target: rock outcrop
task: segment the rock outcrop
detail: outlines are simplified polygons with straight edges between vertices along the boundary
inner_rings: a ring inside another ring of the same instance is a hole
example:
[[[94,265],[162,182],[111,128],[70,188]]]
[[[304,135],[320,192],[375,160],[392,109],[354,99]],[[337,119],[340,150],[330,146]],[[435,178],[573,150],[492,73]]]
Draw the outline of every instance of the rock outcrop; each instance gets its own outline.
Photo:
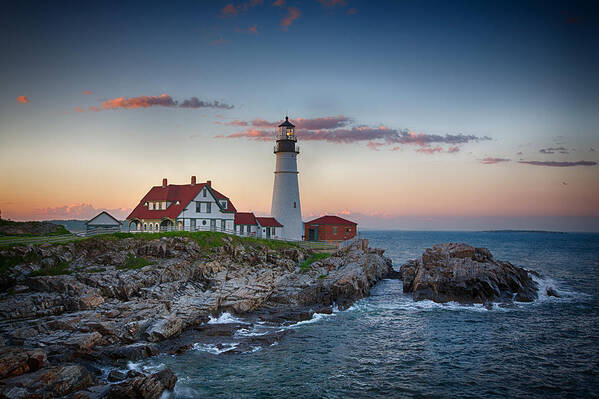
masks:
[[[109,364],[146,358],[162,352],[179,353],[190,348],[200,335],[234,334],[236,329],[212,331],[207,321],[225,312],[276,321],[310,318],[314,312],[330,312],[334,304],[342,308],[367,295],[375,283],[392,272],[391,261],[379,250],[370,249],[364,240],[311,264],[307,271],[299,267],[313,253],[297,246],[208,233],[204,235],[163,237],[159,239],[98,237],[61,245],[24,246],[1,250],[0,256],[10,260],[5,275],[11,286],[0,294],[0,341],[7,345],[0,352],[0,397],[59,397],[79,390],[78,397],[159,397],[164,389],[171,389],[177,379],[168,370],[152,375],[125,375],[116,372],[105,376],[95,375],[94,364]],[[53,381],[51,388],[45,381]]]
[[[530,302],[537,298],[537,285],[526,270],[515,266],[508,262],[496,260],[487,248],[476,248],[466,244],[456,243],[436,245],[432,248],[427,248],[420,258],[412,260],[401,266],[400,271],[404,292],[412,293],[414,300],[422,300],[427,299],[442,303],[452,301],[468,303],[512,302],[510,301]]]

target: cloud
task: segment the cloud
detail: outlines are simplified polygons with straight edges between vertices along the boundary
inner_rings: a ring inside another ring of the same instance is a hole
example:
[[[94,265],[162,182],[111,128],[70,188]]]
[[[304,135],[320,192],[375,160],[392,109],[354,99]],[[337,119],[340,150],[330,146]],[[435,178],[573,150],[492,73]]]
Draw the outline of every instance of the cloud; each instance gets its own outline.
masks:
[[[525,161],[521,160],[523,161],[518,161],[519,163],[532,165],[536,166],[559,167],[587,166],[594,166],[598,163],[594,161]]]
[[[80,93],[83,95],[92,95],[93,93],[92,91],[86,90]]]
[[[356,8],[350,8],[349,10],[348,8],[347,15],[355,15],[357,12]]]
[[[289,26],[293,23],[293,21],[297,19],[301,16],[301,12],[298,8],[294,7],[290,7],[287,9],[288,13],[287,16],[282,19],[280,23],[281,26],[283,30],[287,30]]]
[[[25,104],[29,103],[30,101],[27,96],[19,96],[15,98],[18,103]]]
[[[281,7],[285,5],[286,4],[286,0],[275,0],[272,4],[272,6],[279,7]]]
[[[217,101],[204,101],[200,100],[196,97],[192,97],[183,101],[179,106],[181,108],[210,108],[229,109],[233,109],[235,106],[231,105]]]
[[[509,162],[510,160],[511,159],[501,158],[486,157],[481,160],[481,163],[486,164],[495,164],[505,162]]]
[[[213,40],[210,42],[209,43],[210,46],[217,46],[228,43],[229,41],[222,38]]]
[[[436,147],[422,147],[416,150],[417,152],[429,154],[431,155],[435,153],[436,152],[442,152],[442,147],[438,146]]]
[[[257,24],[254,24],[246,29],[236,28],[235,31],[239,33],[241,33],[258,34],[258,31]]]
[[[597,151],[593,148],[591,148],[590,147],[589,152],[595,152]]]
[[[562,147],[550,147],[548,148],[543,148],[539,150],[540,153],[545,154],[553,154],[556,152],[558,152],[562,154],[568,154],[569,152],[566,148]]]
[[[34,217],[41,219],[89,219],[95,216],[102,211],[106,211],[114,216],[118,219],[124,219],[129,214],[131,210],[126,208],[116,208],[112,209],[102,208],[96,208],[90,204],[83,203],[79,204],[65,205],[64,206],[36,209],[32,212]]]
[[[345,0],[318,0],[321,5],[326,8],[333,7],[337,5],[343,6],[347,6],[347,4]]]
[[[342,115],[314,118],[298,118],[292,121],[296,126],[296,136],[302,141],[324,141],[334,143],[348,143],[365,142],[370,149],[378,149],[385,145],[392,146],[391,151],[396,151],[400,149],[400,145],[415,145],[426,148],[420,152],[429,153],[443,151],[435,149],[431,150],[432,145],[449,144],[448,153],[455,153],[459,151],[459,145],[491,139],[486,136],[480,137],[475,135],[455,134],[438,135],[421,133],[417,134],[406,129],[392,129],[382,125],[378,127],[358,126],[350,126],[354,121],[350,118]],[[251,121],[235,120],[224,124],[230,126],[247,127],[248,129],[230,134],[215,136],[219,138],[244,138],[263,141],[273,140],[274,129],[281,121],[272,122],[258,118]]]
[[[221,9],[221,15],[224,16],[234,16],[238,15],[238,11],[236,7],[231,3],[230,3]]]
[[[158,106],[172,108],[176,107],[192,109],[205,108],[232,109],[233,105],[228,104],[217,101],[204,101],[200,100],[195,96],[185,100],[180,104],[170,96],[166,94],[158,96],[144,96],[127,98],[123,97],[116,98],[104,101],[99,107],[91,106],[87,110],[97,112],[106,110],[127,109],[134,109],[154,107]],[[82,107],[76,107],[75,112],[86,112]]]
[[[376,151],[380,151],[379,148],[380,147],[385,145],[384,143],[376,142],[371,142],[371,141],[367,143],[367,147],[372,150]]]

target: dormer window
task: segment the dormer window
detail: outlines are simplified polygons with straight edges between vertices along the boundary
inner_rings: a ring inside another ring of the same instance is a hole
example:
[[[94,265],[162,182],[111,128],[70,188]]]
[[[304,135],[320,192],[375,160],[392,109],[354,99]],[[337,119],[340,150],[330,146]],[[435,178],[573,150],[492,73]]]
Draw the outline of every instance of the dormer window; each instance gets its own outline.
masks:
[[[207,197],[207,191],[204,187],[203,192],[203,196],[204,198]]]
[[[221,206],[226,209],[227,207],[227,201],[225,200],[226,201],[221,201]]]
[[[151,202],[149,204],[149,210],[153,210],[154,208],[154,204],[155,203]]]

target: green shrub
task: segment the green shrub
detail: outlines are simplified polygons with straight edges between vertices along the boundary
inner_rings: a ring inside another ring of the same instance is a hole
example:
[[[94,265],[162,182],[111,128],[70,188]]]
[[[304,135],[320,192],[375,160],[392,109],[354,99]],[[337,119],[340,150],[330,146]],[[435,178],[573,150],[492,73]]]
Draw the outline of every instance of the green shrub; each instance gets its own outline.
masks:
[[[136,256],[132,254],[128,254],[123,265],[119,266],[117,266],[117,269],[123,269],[134,270],[139,269],[145,266],[153,264],[153,262],[149,261],[145,258]]]
[[[330,254],[324,253],[314,253],[308,258],[302,262],[300,264],[300,269],[303,271],[308,271],[313,263],[317,261],[320,261],[327,258],[331,256]]]
[[[30,274],[31,277],[40,276],[55,276],[60,275],[71,274],[70,266],[68,262],[61,262],[53,266],[45,267],[31,273]]]

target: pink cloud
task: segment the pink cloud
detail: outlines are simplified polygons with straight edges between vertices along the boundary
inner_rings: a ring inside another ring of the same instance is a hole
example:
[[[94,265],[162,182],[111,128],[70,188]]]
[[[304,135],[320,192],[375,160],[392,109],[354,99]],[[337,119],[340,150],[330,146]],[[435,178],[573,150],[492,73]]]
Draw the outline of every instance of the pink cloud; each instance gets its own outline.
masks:
[[[102,211],[106,211],[119,219],[123,219],[130,213],[131,209],[125,208],[115,208],[111,209],[103,208],[95,208],[92,204],[80,203],[82,204],[63,205],[65,206],[43,208],[34,210],[33,214],[36,218],[43,219],[76,219],[83,220],[92,218]]]
[[[272,4],[272,6],[279,7],[281,7],[285,5],[286,4],[286,0],[275,0]]]
[[[91,106],[87,110],[97,112],[105,110],[128,109],[133,109],[146,108],[158,106],[163,107],[174,107],[195,109],[200,108],[208,108],[231,109],[235,106],[218,101],[206,101],[200,100],[196,97],[189,98],[180,103],[167,94],[163,94],[159,96],[144,96],[127,98],[120,97],[104,101],[99,107]],[[81,107],[76,107],[75,112],[85,112]]]
[[[294,7],[290,7],[287,9],[288,13],[286,17],[282,19],[280,23],[283,30],[287,30],[289,26],[293,23],[293,21],[297,19],[301,16],[301,12],[298,8]]]
[[[456,153],[460,151],[460,148],[456,146],[451,146],[453,147],[449,147],[447,151],[449,153]]]
[[[337,5],[344,6],[348,5],[347,4],[345,0],[318,0],[321,5],[326,8],[333,7]]]
[[[379,147],[386,145],[384,144],[386,143],[374,142],[371,141],[367,143],[367,147],[372,150],[377,151],[379,151]]]
[[[511,159],[501,158],[485,157],[487,158],[484,158],[480,161],[484,164],[495,164],[503,162],[509,162],[510,160]]]
[[[239,33],[241,33],[258,34],[258,31],[257,24],[254,24],[246,29],[236,28],[235,31]]]
[[[230,3],[225,6],[225,7],[221,9],[221,15],[224,16],[234,16],[238,15],[238,11],[236,7],[231,3]]]
[[[25,104],[29,103],[30,101],[27,96],[19,96],[15,98],[18,103]]]
[[[435,152],[439,152],[439,154],[442,150],[443,149],[439,146],[435,147],[423,147],[416,150],[417,152],[429,154],[434,154]]]
[[[209,43],[210,46],[217,46],[225,44],[229,42],[229,41],[222,38],[218,39],[216,39],[210,42]]]
[[[357,12],[356,8],[350,8],[349,10],[348,8],[347,15],[355,15]]]
[[[83,95],[91,95],[94,93],[88,90],[86,90],[80,93]]]

